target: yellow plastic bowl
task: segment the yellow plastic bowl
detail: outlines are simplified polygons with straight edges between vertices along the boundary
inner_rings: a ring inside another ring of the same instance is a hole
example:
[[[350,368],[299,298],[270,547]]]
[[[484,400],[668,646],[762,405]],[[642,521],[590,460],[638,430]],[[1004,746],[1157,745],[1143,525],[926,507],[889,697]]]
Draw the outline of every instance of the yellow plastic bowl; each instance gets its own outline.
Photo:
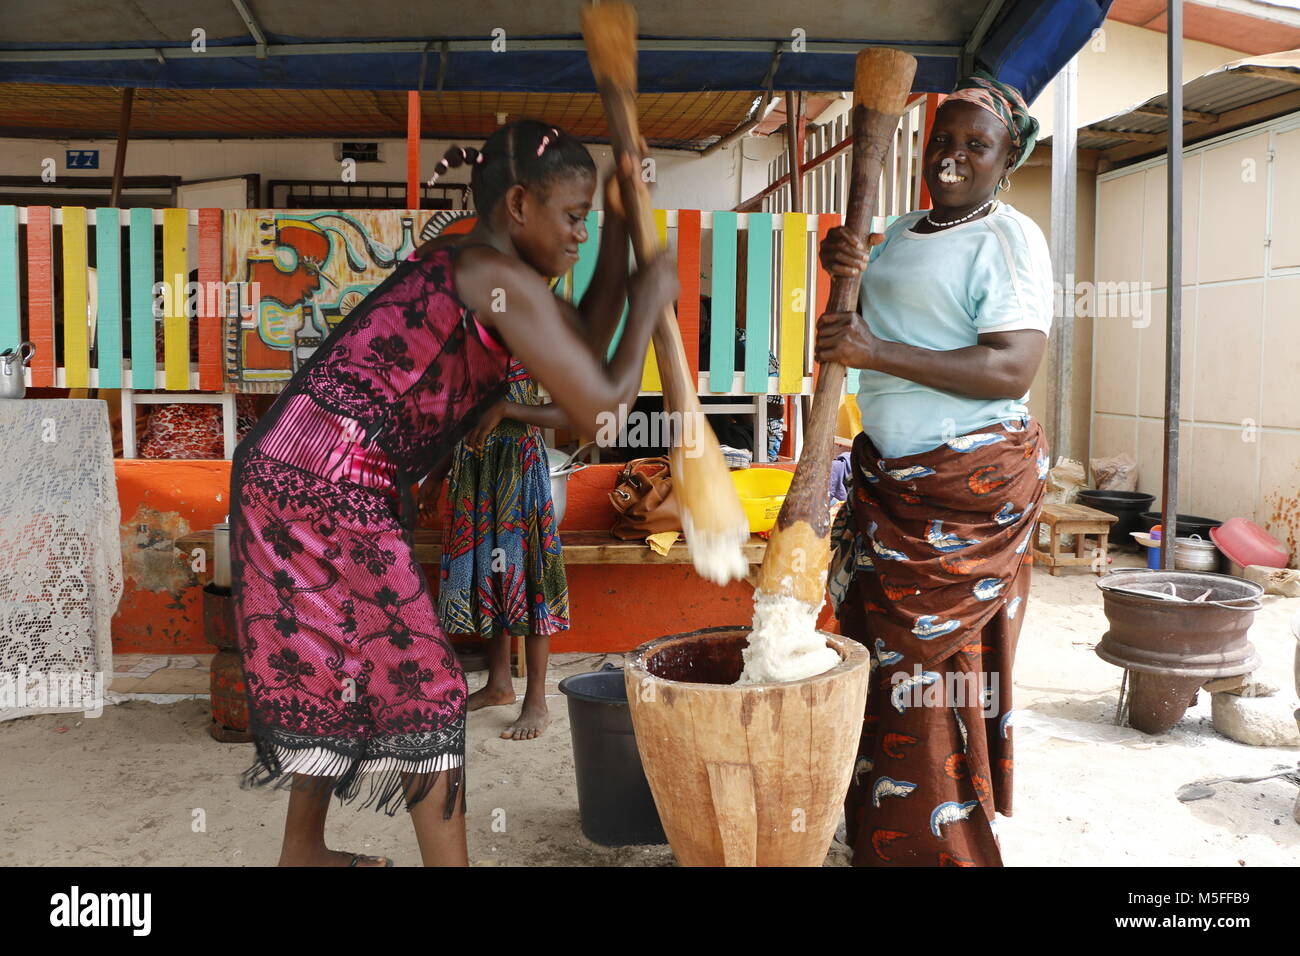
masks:
[[[773,529],[793,478],[793,472],[777,468],[752,468],[730,472],[752,534]]]

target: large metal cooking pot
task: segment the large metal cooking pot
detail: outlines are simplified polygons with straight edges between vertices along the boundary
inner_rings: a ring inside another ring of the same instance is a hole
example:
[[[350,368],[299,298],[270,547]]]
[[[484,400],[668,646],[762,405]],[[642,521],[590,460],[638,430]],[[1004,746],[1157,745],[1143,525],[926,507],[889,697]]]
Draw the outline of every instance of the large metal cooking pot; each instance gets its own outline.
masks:
[[[577,460],[596,444],[591,442],[582,446],[570,455],[548,447],[547,452],[553,508],[557,528],[564,518],[567,502],[567,481],[571,475],[585,468],[587,464]]]
[[[1095,650],[1102,659],[1133,671],[1208,679],[1248,673],[1260,665],[1260,658],[1246,636],[1255,613],[1261,606],[1262,589],[1258,584],[1225,575],[1191,571],[1160,571],[1128,569],[1104,575],[1098,582],[1104,597],[1104,608],[1110,627]]]

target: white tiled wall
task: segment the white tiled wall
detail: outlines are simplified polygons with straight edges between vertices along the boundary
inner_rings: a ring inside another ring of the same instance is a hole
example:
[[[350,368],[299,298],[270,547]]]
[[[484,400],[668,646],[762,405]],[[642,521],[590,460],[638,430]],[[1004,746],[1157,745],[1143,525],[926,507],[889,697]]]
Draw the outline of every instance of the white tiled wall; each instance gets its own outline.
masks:
[[[1225,520],[1239,515],[1259,522],[1292,549],[1294,567],[1300,547],[1300,112],[1202,145],[1185,152],[1183,206],[1183,312],[1179,511]],[[1099,177],[1097,193],[1096,276],[1100,314],[1094,323],[1091,457],[1132,454],[1138,462],[1138,489],[1160,497],[1163,473],[1166,320],[1168,308],[1165,254],[1166,164],[1156,160]],[[1146,283],[1138,311],[1120,309],[1123,285]]]

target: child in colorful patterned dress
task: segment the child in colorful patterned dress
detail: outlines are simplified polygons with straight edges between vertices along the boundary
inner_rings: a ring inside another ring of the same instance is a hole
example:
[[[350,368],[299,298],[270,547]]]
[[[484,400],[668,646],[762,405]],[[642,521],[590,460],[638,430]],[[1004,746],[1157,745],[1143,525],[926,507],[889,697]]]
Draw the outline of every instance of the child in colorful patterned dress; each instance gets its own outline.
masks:
[[[489,640],[489,676],[486,685],[468,696],[467,710],[511,704],[517,699],[510,672],[511,638],[524,634],[528,684],[520,716],[499,735],[504,739],[525,740],[540,736],[550,721],[545,695],[550,635],[569,629],[569,597],[551,493],[547,454],[540,430],[568,424],[559,406],[539,403],[536,384],[518,362],[512,362],[508,371],[509,390],[456,449],[450,471],[439,594],[439,617],[448,635],[481,637]]]
[[[539,737],[550,721],[545,697],[550,635],[569,629],[569,595],[550,489],[549,465],[540,429],[568,426],[568,420],[558,405],[539,402],[536,384],[521,364],[513,360],[508,372],[509,391],[504,399],[488,411],[457,448],[450,468],[439,595],[439,617],[448,635],[481,637],[489,640],[489,676],[486,684],[467,698],[467,711],[512,704],[517,698],[510,672],[511,638],[525,635],[526,691],[519,718],[499,735],[504,739],[525,740]],[[588,313],[594,303],[616,302],[620,311],[628,275],[627,238],[617,180],[610,176],[604,190],[605,221],[594,275],[577,308]],[[588,343],[596,358],[603,357],[616,328],[610,325]],[[557,295],[556,301],[568,312],[574,308]]]

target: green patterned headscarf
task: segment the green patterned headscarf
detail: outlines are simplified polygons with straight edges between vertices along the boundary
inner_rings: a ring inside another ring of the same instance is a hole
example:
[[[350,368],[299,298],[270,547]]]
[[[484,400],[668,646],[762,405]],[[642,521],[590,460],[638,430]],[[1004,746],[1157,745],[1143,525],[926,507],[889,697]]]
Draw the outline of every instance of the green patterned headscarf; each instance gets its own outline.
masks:
[[[978,70],[960,80],[954,92],[944,101],[964,100],[984,108],[999,118],[1009,131],[1012,152],[1016,156],[1011,172],[1023,164],[1033,150],[1040,125],[1029,113],[1028,108],[1021,94],[1014,88],[995,79],[984,70]]]

